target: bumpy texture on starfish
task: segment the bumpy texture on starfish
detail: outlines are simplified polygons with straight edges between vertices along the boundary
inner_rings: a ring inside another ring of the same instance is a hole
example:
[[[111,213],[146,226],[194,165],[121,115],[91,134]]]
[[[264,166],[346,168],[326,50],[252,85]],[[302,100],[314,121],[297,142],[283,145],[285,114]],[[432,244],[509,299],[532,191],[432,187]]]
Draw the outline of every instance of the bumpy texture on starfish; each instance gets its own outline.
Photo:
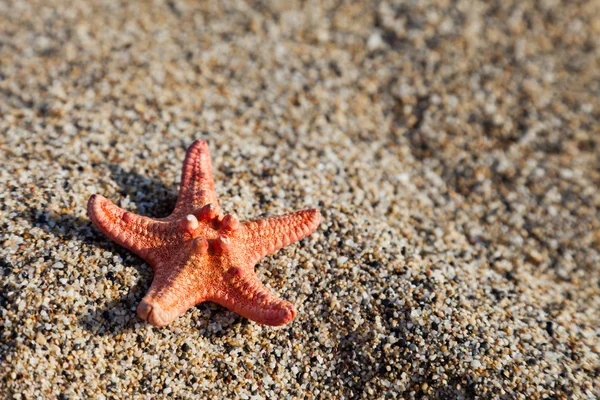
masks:
[[[88,203],[88,214],[95,225],[111,239],[135,253],[150,263],[154,271],[154,279],[148,292],[137,308],[138,315],[152,325],[163,326],[169,323],[195,305],[204,301],[215,302],[247,318],[262,324],[277,326],[290,322],[297,315],[293,304],[276,297],[259,281],[253,267],[260,258],[311,234],[319,225],[321,217],[318,210],[311,209],[283,215],[241,222],[232,214],[222,215],[215,192],[208,146],[205,141],[196,141],[188,148],[183,167],[180,192],[174,210],[169,217],[158,219],[141,216],[125,211],[100,195],[92,195]]]

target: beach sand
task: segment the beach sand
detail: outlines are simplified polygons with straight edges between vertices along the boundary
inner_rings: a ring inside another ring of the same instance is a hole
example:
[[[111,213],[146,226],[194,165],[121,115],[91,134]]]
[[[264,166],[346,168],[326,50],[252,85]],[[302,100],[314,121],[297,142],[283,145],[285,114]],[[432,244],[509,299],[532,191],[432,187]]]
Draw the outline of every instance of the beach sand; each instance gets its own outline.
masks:
[[[7,399],[149,398],[332,399],[427,398],[600,398],[600,26],[596,1],[474,1],[318,2],[52,1],[0,1],[0,394]],[[261,260],[256,268],[261,281],[279,296],[294,303],[299,312],[294,322],[279,328],[258,325],[212,303],[199,304],[165,328],[150,327],[134,313],[153,276],[149,265],[99,232],[85,215],[88,196],[98,192],[131,212],[164,218],[175,204],[185,148],[196,139],[207,140],[212,153],[217,195],[225,212],[235,212],[242,220],[312,207],[319,208],[324,218],[316,233]]]

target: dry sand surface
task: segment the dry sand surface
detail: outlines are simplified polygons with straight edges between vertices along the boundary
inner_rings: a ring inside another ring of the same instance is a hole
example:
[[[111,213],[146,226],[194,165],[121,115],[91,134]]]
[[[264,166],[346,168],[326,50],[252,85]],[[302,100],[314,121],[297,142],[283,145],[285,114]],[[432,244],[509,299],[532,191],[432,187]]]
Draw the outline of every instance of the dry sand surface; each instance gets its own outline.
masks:
[[[331,399],[426,398],[598,398],[600,394],[600,56],[600,10],[596,1],[306,1],[17,1],[0,0],[0,395],[6,399],[149,398]],[[316,233],[260,261],[256,268],[263,283],[298,307],[298,318],[281,328],[263,327],[209,302],[197,306],[165,328],[150,327],[134,313],[153,276],[147,264],[100,233],[86,217],[86,200],[98,192],[130,211],[158,218],[169,214],[176,200],[180,170],[186,147],[195,139],[205,139],[211,147],[217,192],[224,210],[244,219],[318,206],[324,218]]]

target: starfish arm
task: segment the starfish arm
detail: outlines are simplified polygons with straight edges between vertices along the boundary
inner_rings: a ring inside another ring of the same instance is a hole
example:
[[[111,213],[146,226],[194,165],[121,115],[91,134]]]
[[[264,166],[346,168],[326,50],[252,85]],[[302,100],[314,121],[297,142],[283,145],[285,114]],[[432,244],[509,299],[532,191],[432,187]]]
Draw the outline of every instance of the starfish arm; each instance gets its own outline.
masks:
[[[225,278],[228,282],[227,289],[217,293],[208,299],[225,307],[244,317],[259,323],[274,326],[279,326],[287,323],[293,320],[297,313],[295,307],[290,303],[277,297],[268,290],[259,280],[255,273],[251,268],[245,269],[234,267],[228,271]]]
[[[159,263],[155,269],[153,281],[147,293],[137,307],[137,312],[140,317],[155,326],[165,326],[184,313],[196,304],[205,300],[208,295],[208,289],[203,280],[197,275],[198,261],[193,257],[186,259],[185,254],[174,255],[169,262],[170,268],[166,268]]]
[[[145,259],[150,258],[152,250],[167,244],[174,235],[172,230],[167,223],[154,220],[150,218],[137,215],[122,209],[109,200],[99,195],[92,195],[89,200],[87,208],[88,214],[92,222],[106,235],[114,241]]]
[[[188,148],[182,170],[180,190],[177,202],[174,210],[170,216],[176,217],[192,213],[196,209],[200,208],[209,203],[218,206],[218,200],[215,192],[211,161],[208,145],[204,140],[197,140]]]
[[[278,216],[270,217],[248,221],[243,223],[244,248],[245,246],[248,253],[253,255],[253,261],[256,262],[261,258],[283,247],[302,239],[315,231],[319,224],[321,219],[321,215],[319,211],[315,209],[309,209]]]

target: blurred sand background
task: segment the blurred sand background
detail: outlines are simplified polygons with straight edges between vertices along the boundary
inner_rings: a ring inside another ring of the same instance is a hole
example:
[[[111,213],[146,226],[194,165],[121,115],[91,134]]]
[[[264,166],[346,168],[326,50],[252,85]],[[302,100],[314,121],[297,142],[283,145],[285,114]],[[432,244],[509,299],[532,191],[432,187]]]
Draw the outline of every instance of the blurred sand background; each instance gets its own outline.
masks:
[[[0,394],[6,399],[149,398],[342,398],[597,398],[600,394],[600,135],[600,10],[596,1],[261,1],[0,1]],[[317,206],[324,217],[317,233],[262,260],[257,266],[261,281],[300,310],[295,322],[280,328],[262,327],[213,304],[201,304],[165,328],[152,328],[136,317],[135,308],[151,281],[151,267],[95,230],[84,212],[88,196],[98,192],[130,211],[157,217],[168,215],[175,202],[184,150],[195,139],[208,140],[212,152],[217,192],[224,210],[245,219]]]

